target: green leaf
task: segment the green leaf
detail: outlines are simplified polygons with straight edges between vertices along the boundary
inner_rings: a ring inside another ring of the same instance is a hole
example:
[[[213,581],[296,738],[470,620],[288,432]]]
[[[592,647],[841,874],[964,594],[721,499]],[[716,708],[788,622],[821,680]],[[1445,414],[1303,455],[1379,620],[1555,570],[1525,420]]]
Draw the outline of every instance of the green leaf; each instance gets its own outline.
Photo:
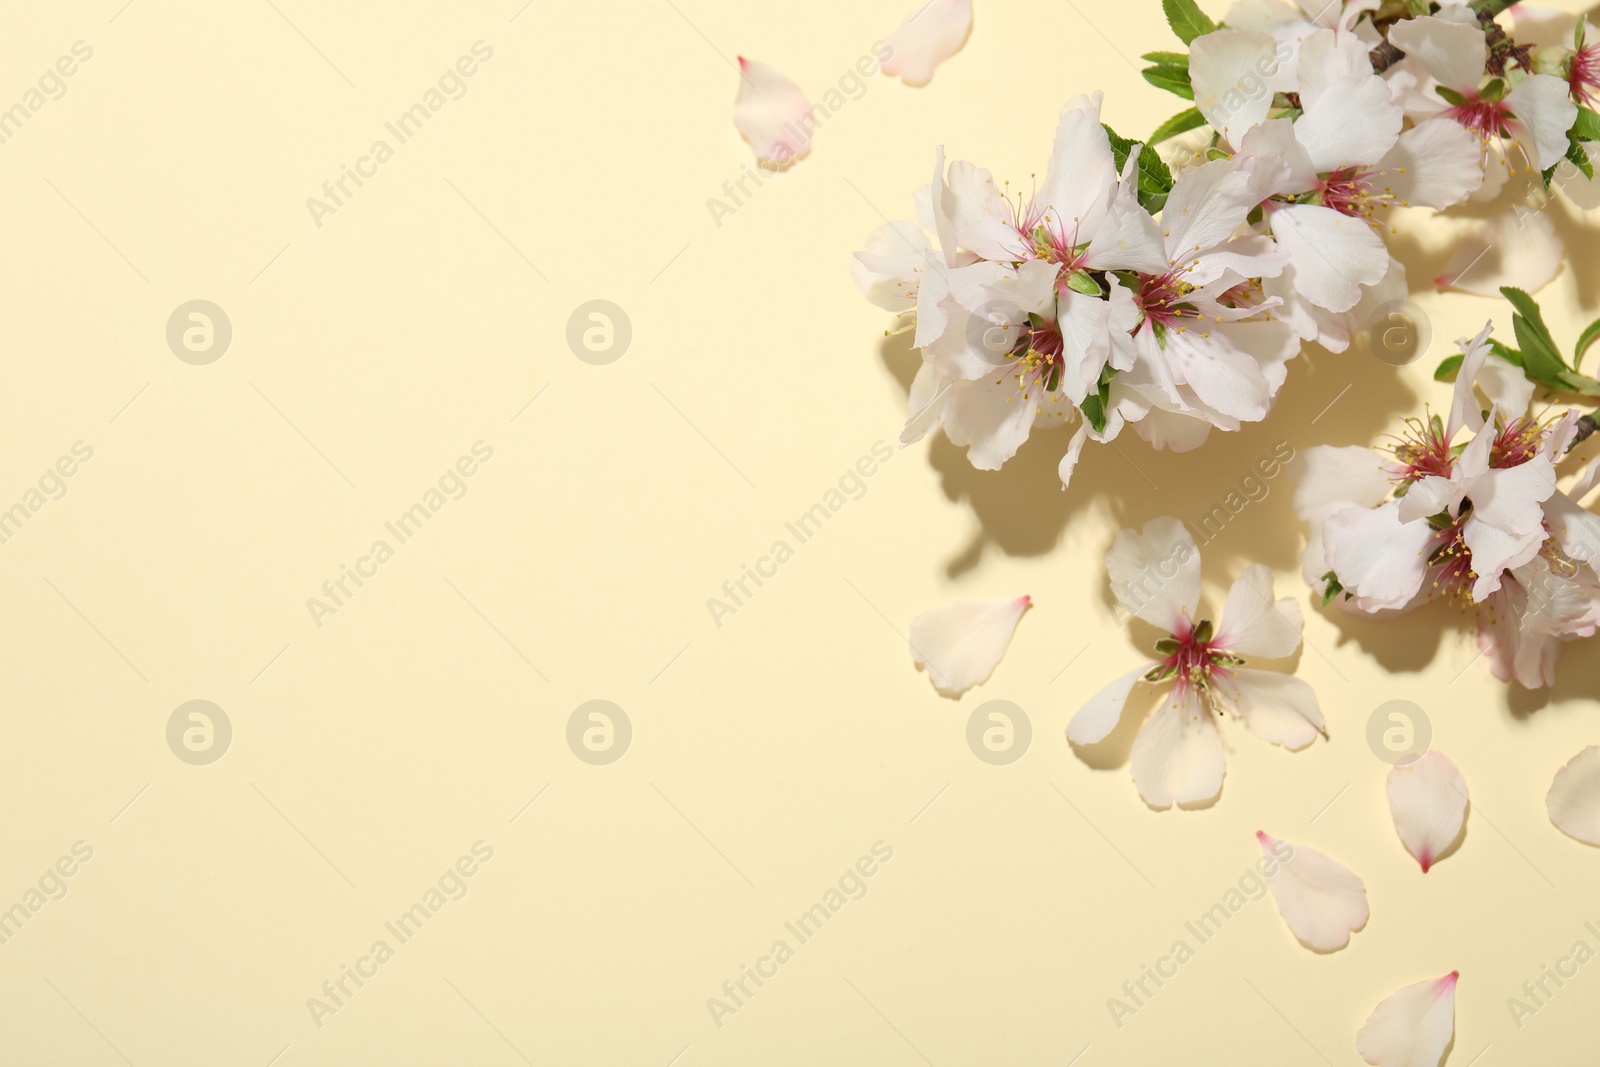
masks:
[[[1323,594],[1322,603],[1324,607],[1332,601],[1335,597],[1344,592],[1344,588],[1333,571],[1329,571],[1322,576],[1327,583]]]
[[[1206,121],[1197,108],[1188,108],[1162,123],[1152,134],[1147,143],[1153,145],[1158,144],[1172,137],[1204,125]]]
[[[1097,432],[1103,432],[1106,426],[1107,419],[1104,405],[1098,395],[1088,395],[1081,404],[1080,409],[1091,427]]]
[[[1160,65],[1142,70],[1141,75],[1152,85],[1189,100],[1193,99],[1193,90],[1191,86],[1187,67],[1181,67],[1170,65]]]
[[[1071,272],[1068,276],[1067,280],[1069,288],[1076,292],[1086,295],[1098,297],[1104,295],[1104,291],[1096,280],[1085,270],[1079,269]]]
[[[1138,202],[1148,211],[1153,214],[1159,211],[1172,187],[1173,181],[1170,171],[1151,145],[1147,143],[1142,146],[1138,157],[1137,172]],[[1118,171],[1123,167],[1134,143],[1116,133],[1109,125],[1102,124],[1107,134]]]
[[[1170,26],[1177,37],[1187,45],[1198,37],[1213,32],[1217,25],[1198,6],[1193,0],[1162,0],[1163,8]]]
[[[1519,368],[1524,368],[1524,361],[1522,355],[1518,350],[1512,349],[1495,339],[1491,338],[1489,343],[1492,354]]]
[[[1503,79],[1497,77],[1489,80],[1479,91],[1480,99],[1491,101],[1498,101],[1504,97],[1506,86]]]
[[[1510,286],[1502,286],[1500,291],[1507,301],[1512,304],[1516,314],[1529,322],[1534,336],[1541,342],[1546,350],[1560,363],[1564,363],[1558,353],[1552,337],[1542,317],[1542,312],[1537,302],[1526,291]]]
[[[1447,382],[1454,382],[1464,359],[1463,355],[1455,354],[1444,359],[1436,369],[1433,376],[1436,381]]]
[[[1141,58],[1152,63],[1166,65],[1177,65],[1187,67],[1190,58],[1187,53],[1167,51],[1155,51],[1144,54]]]
[[[1571,134],[1575,139],[1583,141],[1591,141],[1600,140],[1600,114],[1585,106],[1579,105],[1578,110],[1578,115],[1571,129]]]
[[[1575,346],[1572,366],[1576,369],[1581,363],[1582,359],[1588,348],[1600,335],[1600,318],[1587,327],[1580,335]]]
[[[1467,103],[1467,99],[1462,93],[1443,85],[1435,86],[1436,93],[1447,102],[1455,106],[1461,106]]]

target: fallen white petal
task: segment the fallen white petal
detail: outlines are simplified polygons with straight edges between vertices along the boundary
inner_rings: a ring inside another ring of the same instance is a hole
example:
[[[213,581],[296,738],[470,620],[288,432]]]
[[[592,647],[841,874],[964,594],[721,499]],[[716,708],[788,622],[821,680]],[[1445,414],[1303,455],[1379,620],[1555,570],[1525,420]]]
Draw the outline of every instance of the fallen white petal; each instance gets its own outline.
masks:
[[[1591,845],[1600,845],[1600,746],[1591,745],[1585,748],[1556,772],[1546,798],[1547,810],[1552,822],[1567,835]]]
[[[1005,653],[1019,620],[1032,601],[1027,595],[1010,600],[994,601],[961,601],[920,614],[911,621],[909,640],[914,661],[919,668],[926,667],[936,689],[942,694],[954,697],[987,680]]]
[[[750,145],[758,160],[780,168],[808,154],[814,122],[811,104],[801,89],[785,75],[770,65],[739,57],[741,77],[734,108],[734,124]]]
[[[1345,947],[1352,932],[1366,925],[1369,909],[1363,882],[1353,872],[1324,854],[1303,846],[1290,844],[1291,857],[1281,862],[1266,879],[1280,913],[1291,930],[1302,943],[1315,950],[1325,952]],[[1258,830],[1256,835],[1264,853],[1276,859],[1283,855],[1282,842]]]
[[[1447,975],[1404,987],[1378,1004],[1356,1037],[1356,1049],[1365,1061],[1375,1067],[1437,1067],[1454,1037],[1454,998],[1459,972],[1453,971]]]
[[[1456,765],[1442,753],[1429,750],[1418,760],[1393,767],[1387,778],[1386,794],[1397,831],[1405,847],[1419,862],[1425,874],[1434,862],[1456,839],[1461,831],[1468,801],[1466,782]]]
[[[882,62],[881,69],[886,74],[900,77],[907,85],[920,86],[928,82],[939,65],[957,52],[965,41],[972,24],[972,0],[929,0],[909,15],[884,41],[892,54]]]

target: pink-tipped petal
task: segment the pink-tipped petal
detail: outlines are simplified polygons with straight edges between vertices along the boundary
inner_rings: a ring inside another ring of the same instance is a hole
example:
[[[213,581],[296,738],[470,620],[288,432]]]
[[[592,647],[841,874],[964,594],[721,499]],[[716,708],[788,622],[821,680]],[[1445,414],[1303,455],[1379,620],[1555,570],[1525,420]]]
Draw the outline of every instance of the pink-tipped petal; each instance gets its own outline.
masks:
[[[1430,750],[1417,760],[1393,768],[1387,777],[1386,794],[1396,829],[1405,847],[1419,861],[1424,874],[1461,833],[1468,802],[1467,784],[1457,766],[1442,753]]]
[[[760,162],[781,168],[806,155],[810,149],[811,136],[815,126],[812,106],[802,90],[785,75],[770,65],[739,57],[741,77],[734,108],[734,123]]]
[[[1454,1037],[1454,998],[1459,972],[1453,971],[1447,975],[1406,986],[1379,1003],[1356,1036],[1356,1049],[1364,1060],[1375,1067],[1437,1067]]]
[[[930,81],[936,68],[960,49],[968,36],[972,23],[972,0],[928,0],[909,15],[884,41],[891,55],[882,61],[881,68],[885,74],[900,77],[907,85],[920,86]]]
[[[1351,933],[1364,927],[1370,914],[1364,886],[1360,878],[1341,864],[1322,853],[1304,846],[1287,844],[1258,831],[1257,837],[1265,854],[1280,862],[1266,878],[1279,912],[1298,940],[1315,951],[1328,952],[1342,948],[1348,943]]]
[[[1547,794],[1546,803],[1550,819],[1563,833],[1587,844],[1600,846],[1600,746],[1591,745],[1585,748],[1557,771]]]
[[[1011,600],[995,601],[961,601],[920,614],[911,621],[909,640],[914,661],[919,668],[926,668],[935,687],[941,694],[954,697],[987,680],[1003,656],[1020,619],[1031,603],[1030,597],[1022,596]]]

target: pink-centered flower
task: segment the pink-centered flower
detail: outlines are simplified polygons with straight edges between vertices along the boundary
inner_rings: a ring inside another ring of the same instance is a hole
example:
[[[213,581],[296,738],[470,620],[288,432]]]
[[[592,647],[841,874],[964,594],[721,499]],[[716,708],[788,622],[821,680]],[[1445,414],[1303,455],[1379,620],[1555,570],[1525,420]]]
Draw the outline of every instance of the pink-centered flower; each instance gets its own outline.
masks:
[[[1253,734],[1291,750],[1306,748],[1323,731],[1324,721],[1313,689],[1287,673],[1248,666],[1257,658],[1276,660],[1291,656],[1300,646],[1302,620],[1298,604],[1290,599],[1273,600],[1271,572],[1260,564],[1250,566],[1230,588],[1220,620],[1214,624],[1201,608],[1200,554],[1186,527],[1175,518],[1151,519],[1141,531],[1121,530],[1106,557],[1113,593],[1127,611],[1166,634],[1155,646],[1160,659],[1140,665],[1102,689],[1076,712],[1065,733],[1074,745],[1092,745],[1105,739],[1118,724],[1136,686],[1145,685],[1166,691],[1162,705],[1142,723],[1131,752],[1132,775],[1142,798],[1153,808],[1205,804],[1220,795],[1226,758],[1218,720],[1232,714]]]
[[[1576,412],[1544,419],[1526,411],[1532,388],[1519,373],[1508,373],[1490,353],[1488,325],[1475,339],[1461,341],[1463,357],[1448,418],[1410,419],[1385,451],[1321,446],[1304,451],[1294,506],[1311,531],[1301,560],[1305,579],[1328,600],[1363,614],[1389,617],[1436,599],[1451,601],[1478,616],[1478,641],[1495,675],[1533,689],[1551,683],[1563,643],[1593,635],[1600,626],[1600,518],[1559,488],[1555,462],[1564,455],[1576,428]],[[1479,409],[1475,386],[1491,399],[1487,416]],[[1469,441],[1456,441],[1463,429],[1474,434]]]

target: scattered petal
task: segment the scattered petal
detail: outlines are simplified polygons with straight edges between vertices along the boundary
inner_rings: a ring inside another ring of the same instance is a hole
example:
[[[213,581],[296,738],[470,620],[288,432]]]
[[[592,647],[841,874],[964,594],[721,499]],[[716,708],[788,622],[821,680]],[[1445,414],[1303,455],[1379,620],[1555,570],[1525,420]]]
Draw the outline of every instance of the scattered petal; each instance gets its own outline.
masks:
[[[1369,909],[1363,882],[1353,872],[1324,854],[1304,846],[1288,844],[1289,858],[1282,860],[1284,843],[1258,830],[1256,836],[1265,854],[1282,861],[1266,879],[1278,909],[1290,929],[1302,943],[1319,952],[1328,952],[1345,947],[1352,932],[1363,928],[1369,918]]]
[[[1591,745],[1585,748],[1556,772],[1546,798],[1547,810],[1552,821],[1563,833],[1587,844],[1600,846],[1600,746]]]
[[[1454,1038],[1454,998],[1459,972],[1453,971],[1447,975],[1404,987],[1378,1004],[1356,1037],[1356,1048],[1366,1063],[1381,1067],[1438,1067]]]
[[[734,123],[760,162],[781,168],[806,155],[810,149],[811,133],[815,127],[812,105],[798,86],[774,67],[739,56],[741,79],[734,107]]]
[[[1427,873],[1433,864],[1455,841],[1461,832],[1468,802],[1466,782],[1456,765],[1442,753],[1431,750],[1415,761],[1395,766],[1388,775],[1386,787],[1387,798],[1397,831],[1406,848],[1420,863],[1423,872]]]
[[[899,76],[908,85],[921,87],[930,81],[936,68],[960,49],[967,37],[972,25],[972,0],[928,0],[910,14],[885,40],[891,55],[881,63],[882,72],[891,76]]]
[[[1032,601],[1027,595],[1012,600],[994,601],[962,601],[917,615],[911,622],[909,640],[914,661],[919,668],[926,667],[937,691],[952,698],[987,680],[1005,653],[1019,620]]]

